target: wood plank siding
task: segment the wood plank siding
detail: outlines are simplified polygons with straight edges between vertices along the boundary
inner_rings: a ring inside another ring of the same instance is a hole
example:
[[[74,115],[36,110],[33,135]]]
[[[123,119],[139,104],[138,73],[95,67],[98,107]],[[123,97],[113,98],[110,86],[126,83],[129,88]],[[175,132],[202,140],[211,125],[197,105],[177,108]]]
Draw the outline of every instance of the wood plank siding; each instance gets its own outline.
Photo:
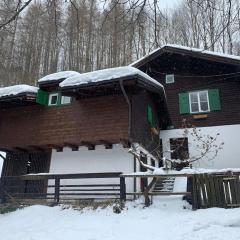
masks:
[[[165,53],[138,68],[164,85],[168,106],[168,108],[172,122],[173,128],[180,128],[182,125],[182,119],[187,119],[187,122],[198,127],[214,126],[223,125],[240,124],[240,74],[231,75],[231,74],[240,72],[240,65],[231,65],[231,61],[229,59],[228,63],[215,62],[213,58],[213,61],[190,56],[192,54],[186,55],[171,53]],[[209,90],[211,89],[219,89],[221,109],[220,111],[216,111],[203,113],[207,115],[203,117],[194,117],[194,114],[180,114],[179,99],[179,93],[203,90]],[[174,74],[175,83],[166,84],[165,79],[166,74]],[[220,75],[218,76],[212,76],[214,75]]]
[[[0,146],[2,149],[27,148],[33,146],[45,147],[51,145],[61,146],[69,144],[83,145],[83,142],[99,143],[102,140],[113,143],[117,143],[121,140],[128,140],[128,107],[124,98],[122,95],[116,95],[112,96],[101,96],[78,100],[74,99],[71,105],[54,107],[34,106],[28,106],[9,109],[1,110],[0,115]]]

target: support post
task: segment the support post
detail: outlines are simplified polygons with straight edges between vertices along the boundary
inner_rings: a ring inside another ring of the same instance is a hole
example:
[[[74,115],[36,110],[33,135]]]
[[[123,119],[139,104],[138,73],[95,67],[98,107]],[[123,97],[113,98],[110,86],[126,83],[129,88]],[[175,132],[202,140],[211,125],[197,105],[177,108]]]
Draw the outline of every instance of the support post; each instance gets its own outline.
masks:
[[[126,189],[125,178],[121,176],[120,177],[120,200],[122,201],[126,201]]]
[[[2,204],[6,203],[6,198],[4,188],[4,182],[1,178],[0,180],[0,203]]]
[[[55,179],[55,191],[54,200],[56,204],[58,204],[60,199],[60,179],[61,178],[57,177]]]
[[[191,177],[192,181],[192,188],[191,192],[192,198],[192,210],[197,210],[199,207],[198,203],[197,190],[197,185],[196,176],[194,175]]]

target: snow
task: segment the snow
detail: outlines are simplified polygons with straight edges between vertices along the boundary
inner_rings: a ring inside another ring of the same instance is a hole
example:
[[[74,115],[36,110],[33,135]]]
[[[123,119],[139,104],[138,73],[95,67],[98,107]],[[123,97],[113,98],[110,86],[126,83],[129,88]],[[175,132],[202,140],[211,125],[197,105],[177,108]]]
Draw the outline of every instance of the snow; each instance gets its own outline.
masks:
[[[134,66],[138,63],[142,61],[158,51],[163,48],[168,47],[180,49],[189,51],[196,52],[203,54],[215,56],[220,57],[227,58],[240,61],[240,56],[233,55],[210,51],[197,48],[193,48],[180,45],[172,44],[166,44],[159,48],[155,49],[148,54],[137,60],[129,65],[130,66]]]
[[[9,96],[15,95],[23,93],[37,93],[38,89],[38,88],[33,86],[22,84],[20,85],[15,85],[7,87],[0,88],[0,97]]]
[[[159,85],[162,89],[164,87],[158,82],[146,74],[139,70],[133,67],[125,66],[126,67],[121,67],[105,69],[86,73],[84,73],[80,75],[71,77],[67,79],[60,83],[60,87],[64,87],[82,85],[86,85],[90,83],[103,82],[126,77],[137,76],[135,75],[140,76],[159,87]]]
[[[178,197],[160,197],[154,201],[155,203],[148,208],[144,208],[140,201],[137,202],[127,203],[127,207],[119,214],[114,214],[111,208],[93,210],[87,209],[80,211],[69,209],[63,209],[59,206],[55,207],[39,206],[33,206],[11,213],[0,215],[0,230],[2,239],[13,240],[73,240],[77,239],[90,240],[120,240],[124,239],[135,240],[143,240],[147,239],[156,240],[162,239],[167,240],[226,240],[224,239],[233,240],[239,239],[240,233],[240,208],[230,209],[225,209],[215,208],[193,211],[189,209],[187,204]]]
[[[152,167],[154,170],[155,171],[139,172],[125,173],[121,175],[123,176],[146,176],[150,176],[148,177],[154,176],[171,175],[175,175],[192,174],[214,173],[218,173],[235,172],[240,172],[240,168],[234,168],[216,169],[197,168],[183,168],[183,169],[179,171],[175,170],[166,170],[162,168]]]
[[[81,75],[79,74],[81,73],[74,71],[61,71],[59,72],[53,73],[45,76],[37,81],[39,82],[37,83],[41,83],[47,81],[56,81],[66,79],[72,77]]]

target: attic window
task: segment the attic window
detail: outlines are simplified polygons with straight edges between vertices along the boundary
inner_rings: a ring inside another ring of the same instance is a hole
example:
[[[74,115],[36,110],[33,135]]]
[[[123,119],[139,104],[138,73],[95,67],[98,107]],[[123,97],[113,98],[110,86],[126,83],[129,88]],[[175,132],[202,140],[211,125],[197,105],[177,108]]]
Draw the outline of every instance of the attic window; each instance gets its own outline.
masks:
[[[49,100],[48,104],[49,106],[53,106],[58,104],[58,93],[52,93],[54,94],[49,94]]]
[[[62,96],[60,92],[49,93],[40,89],[39,88],[37,95],[37,100],[36,98],[37,103],[42,104],[40,105],[50,106],[54,106],[67,105],[71,104],[72,100],[72,98],[67,96]]]
[[[167,74],[165,77],[166,84],[169,84],[174,83],[174,74]]]

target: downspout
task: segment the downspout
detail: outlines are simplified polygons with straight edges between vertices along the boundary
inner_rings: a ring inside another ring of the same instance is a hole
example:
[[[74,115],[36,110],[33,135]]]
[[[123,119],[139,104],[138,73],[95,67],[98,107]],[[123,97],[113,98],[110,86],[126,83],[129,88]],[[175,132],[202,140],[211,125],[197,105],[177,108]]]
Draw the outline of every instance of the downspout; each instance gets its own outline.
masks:
[[[120,87],[126,101],[128,105],[128,132],[129,140],[131,140],[131,127],[132,113],[131,104],[128,96],[124,88],[123,84],[123,80],[120,80]]]

